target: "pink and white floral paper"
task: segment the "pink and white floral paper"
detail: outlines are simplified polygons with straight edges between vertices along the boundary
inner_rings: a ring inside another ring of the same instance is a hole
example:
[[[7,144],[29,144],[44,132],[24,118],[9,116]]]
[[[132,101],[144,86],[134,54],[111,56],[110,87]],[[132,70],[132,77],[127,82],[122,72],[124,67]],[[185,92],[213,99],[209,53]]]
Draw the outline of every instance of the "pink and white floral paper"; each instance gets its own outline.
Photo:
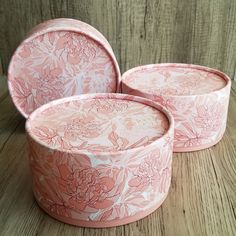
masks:
[[[110,92],[115,92],[119,91],[120,74],[118,65],[113,52],[109,44],[102,34],[91,26],[78,20],[68,19],[54,19],[41,24],[35,27],[30,34],[20,45],[17,49],[12,58],[9,66],[8,75],[9,88],[13,101],[20,112],[26,117],[37,108],[46,103],[53,100],[64,97],[87,93]]]
[[[64,222],[80,226],[95,227],[109,227],[128,223],[139,219],[149,214],[161,205],[167,195],[171,179],[171,169],[173,142],[173,118],[163,107],[149,100],[129,95],[117,94],[99,94],[95,95],[85,95],[57,100],[44,105],[31,114],[26,125],[29,143],[29,157],[33,180],[33,188],[36,200],[43,209],[52,216]]]
[[[174,115],[175,123],[174,152],[180,152],[191,151],[203,149],[211,146],[217,143],[223,136],[226,126],[228,106],[231,82],[229,77],[223,73],[214,69],[201,66],[184,64],[156,64],[137,67],[126,72],[122,77],[122,92],[151,99],[161,104],[169,110]]]

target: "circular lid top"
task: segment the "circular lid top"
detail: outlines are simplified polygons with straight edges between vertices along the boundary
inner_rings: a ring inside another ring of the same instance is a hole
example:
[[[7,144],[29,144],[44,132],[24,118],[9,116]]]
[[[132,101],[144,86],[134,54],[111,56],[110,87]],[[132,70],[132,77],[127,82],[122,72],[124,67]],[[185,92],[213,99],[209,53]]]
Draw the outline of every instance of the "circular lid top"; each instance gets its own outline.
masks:
[[[132,89],[138,90],[145,93],[150,93],[156,95],[161,95],[174,96],[197,95],[204,94],[216,91],[221,89],[225,87],[227,83],[226,77],[223,73],[216,70],[201,66],[194,65],[180,64],[156,64],[154,65],[149,65],[137,67],[126,72],[122,77],[122,84]]]
[[[166,115],[165,110],[158,109],[160,106],[148,100],[128,95],[118,94],[98,94],[96,95],[84,95],[61,99],[49,103],[34,111],[30,116],[26,124],[26,128],[30,136],[37,142],[52,149],[64,151],[75,151],[107,152],[120,151],[145,146],[151,143],[165,134],[170,127],[169,117]],[[149,101],[153,106],[147,104],[139,101]]]
[[[8,74],[8,80],[9,88],[13,101],[20,112],[26,117],[37,108],[48,102],[56,99],[80,94],[89,93],[117,92],[119,88],[119,84],[120,74],[118,65],[110,46],[101,33],[89,25],[77,20],[67,19],[55,19],[38,25],[32,32],[29,37],[24,40],[17,49],[12,57],[9,67]]]

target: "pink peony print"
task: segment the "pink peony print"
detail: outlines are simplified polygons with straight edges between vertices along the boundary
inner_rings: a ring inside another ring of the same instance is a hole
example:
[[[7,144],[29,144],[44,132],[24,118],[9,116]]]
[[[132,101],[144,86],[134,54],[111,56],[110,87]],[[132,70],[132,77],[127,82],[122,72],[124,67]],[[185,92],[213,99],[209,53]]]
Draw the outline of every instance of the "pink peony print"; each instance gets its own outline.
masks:
[[[37,108],[39,104],[43,104],[51,100],[59,98],[61,93],[63,93],[63,78],[59,78],[61,72],[61,68],[55,68],[51,69],[48,67],[39,73],[40,76],[31,77],[31,78],[30,81],[19,77],[14,79],[16,80],[12,84],[15,94],[13,95],[20,105],[22,109],[28,109],[27,112],[32,112],[36,108]],[[26,70],[24,76],[29,78],[30,76]]]
[[[81,116],[80,118],[79,116],[75,118],[71,122],[61,127],[64,134],[64,137],[68,140],[74,141],[78,139],[80,137],[90,138],[94,138],[100,135],[101,129],[102,128],[101,123],[97,122],[95,118],[95,117],[90,116],[84,117]]]
[[[196,130],[192,127],[192,125],[187,122],[183,122],[182,124],[181,122],[181,130],[180,128],[176,128],[175,130],[174,139],[174,145],[177,147],[188,147],[197,146],[201,144],[204,140],[205,139],[204,136],[202,136],[200,131]]]
[[[201,105],[196,107],[197,111],[197,115],[194,117],[194,121],[195,121],[197,127],[202,129],[210,133],[218,131],[220,129],[222,121],[222,119],[224,116],[224,114],[225,106],[220,104],[214,103],[216,104],[208,105]]]
[[[54,23],[44,24],[37,28],[35,32],[21,44],[12,58],[9,68],[9,85],[14,102],[21,112],[26,117],[37,108],[48,102],[59,98],[76,95],[84,93],[113,92],[117,91],[119,77],[120,75],[115,58],[107,41],[94,29],[78,21],[72,24],[69,21],[61,19],[62,24],[59,20]],[[65,29],[63,30],[56,30],[60,23]],[[77,32],[75,28],[83,31],[85,32]],[[93,36],[95,37],[97,41],[93,40]]]
[[[102,100],[97,99],[97,100],[90,101],[88,105],[90,105],[92,109],[94,109],[100,113],[104,114],[108,114],[116,112],[125,112],[128,108],[128,103],[126,102],[118,101],[115,103],[111,100],[110,99]]]
[[[172,112],[175,112],[176,110],[175,104],[173,102],[170,98],[167,98],[160,95],[154,95],[153,94],[152,99],[155,101],[159,103],[164,106],[164,107]]]
[[[12,83],[12,89],[15,91],[13,95],[12,95],[17,103],[20,109],[23,109],[27,112],[31,113],[37,105],[36,104],[33,93],[32,92],[32,85],[27,83],[21,78],[14,77],[14,83]],[[31,104],[31,106],[28,106],[28,104]],[[11,77],[10,74],[9,77]]]
[[[62,71],[60,67],[53,68],[51,69],[48,67],[39,73],[39,77],[33,81],[33,89],[34,89],[36,93],[35,97],[36,101],[40,103],[45,103],[48,99],[48,101],[56,99],[60,97],[59,94],[63,93],[63,79],[61,76]]]
[[[58,165],[58,168],[60,175],[57,180],[61,191],[69,197],[69,207],[74,210],[79,211],[85,211],[87,207],[91,208],[100,209],[107,208],[113,204],[112,197],[110,193],[114,187],[116,181],[110,177],[106,176],[102,176],[98,169],[94,169],[90,167],[73,170],[69,169],[67,165]]]
[[[37,138],[45,143],[49,146],[56,148],[60,147],[65,149],[66,150],[72,149],[72,147],[69,142],[60,135],[59,131],[51,128],[43,127],[37,127],[33,128],[33,131]]]
[[[137,192],[138,191],[142,191],[149,186],[151,186],[155,189],[160,192],[166,192],[169,186],[168,183],[171,173],[169,169],[169,167],[166,162],[166,160],[163,161],[161,157],[160,156],[160,151],[158,150],[156,151],[151,153],[148,157],[144,159],[144,162],[140,164],[137,170],[134,174],[135,177],[130,180],[129,182],[129,186],[131,187],[135,187]]]
[[[30,56],[31,52],[31,50],[32,44],[28,43],[29,44],[25,44],[21,49],[19,53],[19,56],[23,58],[26,58]]]
[[[56,50],[62,50],[67,53],[67,59],[70,64],[74,65],[88,63],[93,62],[91,61],[95,59],[97,52],[96,46],[92,43],[93,42],[88,41],[86,37],[82,35],[78,37],[78,35],[74,33],[75,34],[72,34],[68,32],[69,33],[64,33],[59,39],[57,42],[56,46]]]
[[[41,140],[47,144],[54,146],[55,146],[55,145],[58,141],[59,136],[56,130],[52,129],[53,128],[41,127],[35,127],[33,131],[36,136]]]
[[[54,217],[70,222],[82,221],[90,224],[114,223],[118,221],[132,217],[140,217],[139,213],[148,211],[161,203],[165,197],[170,183],[171,158],[172,151],[173,125],[162,140],[163,127],[167,128],[167,121],[164,117],[165,113],[159,113],[159,106],[152,109],[145,105],[147,101],[143,104],[139,104],[140,98],[124,96],[129,99],[125,105],[123,101],[123,95],[98,95],[87,95],[54,101],[50,104],[44,106],[32,115],[26,126],[29,133],[30,153],[30,162],[32,173],[34,194],[40,206]],[[146,122],[148,131],[146,136],[145,130],[138,137],[141,125],[145,126]],[[104,104],[109,106],[109,112],[112,108],[114,112],[103,113]],[[127,122],[133,123],[133,127],[125,131]],[[160,138],[156,137],[159,131],[161,125]],[[98,102],[96,108],[94,101],[95,97]],[[138,135],[130,135],[130,131]],[[149,135],[154,129],[153,136]]]

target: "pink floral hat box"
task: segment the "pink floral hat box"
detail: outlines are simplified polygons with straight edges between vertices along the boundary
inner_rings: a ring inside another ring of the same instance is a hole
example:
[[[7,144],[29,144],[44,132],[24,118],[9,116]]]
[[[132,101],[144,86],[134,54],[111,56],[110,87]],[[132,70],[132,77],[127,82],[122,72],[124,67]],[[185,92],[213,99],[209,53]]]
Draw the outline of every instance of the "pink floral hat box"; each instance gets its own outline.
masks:
[[[64,98],[50,102],[40,107],[32,113],[27,121],[26,126],[29,145],[29,157],[32,174],[34,195],[38,203],[49,215],[63,222],[79,226],[92,227],[108,227],[126,224],[143,218],[158,208],[166,198],[171,180],[171,170],[174,128],[174,121],[170,113],[162,106],[150,100],[130,95],[118,94],[90,94]]]
[[[88,93],[110,93],[119,91],[120,75],[119,67],[111,47],[108,42],[101,33],[91,26],[78,20],[62,18],[47,21],[36,26],[30,33],[28,37],[24,40],[16,50],[11,60],[8,71],[8,80],[9,90],[14,103],[23,116],[27,118],[32,111],[44,104],[48,102],[59,98]]]
[[[184,152],[200,150],[215,145],[223,136],[226,126],[229,98],[230,93],[231,81],[229,77],[220,71],[206,67],[188,64],[173,64],[161,64],[147,65],[134,68],[126,72],[122,76],[122,92],[151,99],[161,104],[169,110],[175,118],[175,123],[174,152]]]

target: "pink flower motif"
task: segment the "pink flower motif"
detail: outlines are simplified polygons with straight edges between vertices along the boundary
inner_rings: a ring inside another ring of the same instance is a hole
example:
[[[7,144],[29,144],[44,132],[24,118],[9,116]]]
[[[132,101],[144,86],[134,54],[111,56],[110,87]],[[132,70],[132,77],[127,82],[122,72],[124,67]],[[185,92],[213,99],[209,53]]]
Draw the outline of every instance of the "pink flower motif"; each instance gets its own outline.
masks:
[[[169,95],[176,95],[180,93],[180,91],[176,88],[166,87],[165,87],[158,89],[154,90],[150,89],[149,91],[148,89],[148,93],[157,95],[158,96]]]
[[[63,87],[64,82],[62,77],[61,79],[61,75],[62,71],[60,67],[56,67],[51,69],[48,67],[39,73],[40,77],[36,78],[32,81],[32,86],[35,91],[36,91],[35,98],[37,104],[43,104],[47,102],[47,101],[54,100],[58,98],[60,98],[60,96],[63,92],[64,88]]]
[[[24,110],[28,113],[30,113],[35,109],[33,108],[37,106],[36,105],[33,93],[32,92],[32,85],[28,83],[27,83],[21,78],[15,77],[15,78],[11,80],[14,80],[14,83],[11,83],[11,85],[14,91],[14,95],[13,96],[19,105],[20,108]],[[29,107],[28,104],[31,104]]]
[[[36,35],[29,38],[21,45],[12,59],[11,65],[9,69],[9,80],[14,103],[19,107],[24,116],[28,116],[33,111],[40,106],[48,102],[59,98],[86,93],[115,92],[117,88],[117,79],[118,73],[114,65],[114,57],[111,58],[108,54],[107,47],[102,47],[104,39],[100,42],[96,42],[86,34],[79,33],[68,30],[57,31],[53,31],[45,33],[41,35]],[[85,25],[84,32],[89,32]],[[71,28],[70,24],[66,23],[69,28]],[[45,25],[41,29],[49,27]]]
[[[201,132],[194,130],[192,126],[188,123],[186,122],[181,124],[181,129],[176,128],[175,130],[174,139],[174,145],[177,147],[188,147],[197,146],[201,144],[202,140],[204,140],[204,136],[201,135]]]
[[[32,172],[34,191],[35,194],[40,203],[52,213],[65,217],[72,217],[72,212],[83,212],[84,220],[92,212],[96,212],[100,209],[105,209],[111,207],[114,202],[113,198],[121,191],[118,186],[116,188],[114,177],[118,175],[119,171],[113,171],[114,176],[111,178],[108,172],[104,172],[104,168],[92,168],[89,158],[84,155],[77,156],[71,160],[71,156],[68,154],[54,153],[52,160],[47,158],[46,162],[38,157],[40,156],[40,150],[35,150],[31,146],[30,151],[30,161]],[[56,159],[56,163],[52,161]],[[57,169],[54,168],[56,164]]]
[[[77,34],[68,32],[61,36],[58,40],[56,46],[56,50],[60,50],[63,49],[63,51],[67,52],[67,59],[69,63],[75,65],[79,64],[83,65],[90,62],[96,57],[97,49],[96,49],[94,44],[87,40],[88,39],[84,36],[80,36],[79,38]]]
[[[108,136],[109,141],[114,145],[108,150],[112,151],[117,150],[115,151],[122,150],[136,148],[138,147],[147,145],[153,141],[147,137],[144,137],[131,144],[129,140],[123,137],[119,136],[116,132],[116,127],[117,126],[113,125],[112,130]]]
[[[197,127],[201,128],[209,132],[209,134],[212,132],[218,131],[220,129],[222,121],[222,119],[224,116],[224,112],[225,106],[214,103],[216,104],[210,105],[211,106],[205,105],[197,106],[197,114],[194,118],[195,122]]]
[[[86,208],[90,208],[101,209],[109,207],[114,203],[111,199],[110,193],[115,186],[115,182],[113,178],[106,176],[102,176],[98,169],[94,169],[90,167],[73,170],[71,170],[66,164],[62,164],[57,166],[61,177],[58,177],[58,183],[61,191],[69,197],[69,207],[76,211],[86,211]]]
[[[41,202],[44,206],[47,206],[48,210],[53,214],[54,214],[65,217],[71,218],[72,216],[72,215],[70,210],[66,204],[67,203],[60,202],[62,203],[56,203],[52,201],[47,198],[43,198]]]
[[[56,130],[50,128],[44,127],[40,126],[42,127],[36,127],[32,130],[35,135],[41,140],[47,144],[54,146],[55,146],[55,142],[56,144],[58,140],[58,134]]]
[[[78,139],[80,137],[90,138],[94,138],[100,135],[101,130],[101,126],[102,127],[100,123],[96,121],[95,117],[90,116],[84,117],[80,116],[82,117],[77,117],[72,120],[73,121],[69,123],[69,121],[64,127],[63,125],[61,131],[63,131],[64,135],[64,136],[67,140],[74,141]]]
[[[92,108],[97,110],[99,113],[106,114],[110,114],[116,112],[125,112],[127,110],[128,106],[127,102],[117,101],[114,105],[114,102],[110,101],[109,100],[109,99],[104,100],[106,99],[99,100],[97,99],[98,100],[94,100],[90,102],[89,102]]]
[[[115,151],[116,150],[122,150],[126,149],[129,143],[129,140],[125,138],[118,136],[119,135],[115,132],[116,128],[117,127],[113,126],[113,130],[112,131],[108,136],[108,138],[113,145]]]
[[[51,175],[53,173],[53,169],[52,164],[53,159],[47,159],[47,163],[40,163],[42,161],[37,157],[41,155],[40,154],[30,147],[30,162],[32,173],[32,177],[34,189],[34,193],[41,204],[45,207],[51,212],[58,215],[67,217],[71,217],[71,213],[66,203],[63,199],[60,193],[54,187],[56,183],[55,184],[54,179],[53,177],[49,175],[49,177],[44,175],[45,171],[51,171]],[[39,163],[41,164],[40,166]]]
[[[64,107],[60,106],[57,105],[57,106],[50,107],[46,109],[43,111],[42,110],[42,115],[47,116],[45,117],[50,116],[56,113],[57,112],[63,112],[64,111]]]
[[[31,49],[32,45],[29,43],[27,44],[26,44],[22,47],[20,52],[19,55],[20,57],[25,58],[29,57],[31,53]]]
[[[55,68],[51,69],[47,67],[47,68],[39,73],[40,77],[34,76],[36,77],[31,77],[30,81],[19,78],[15,78],[13,83],[11,83],[14,89],[14,96],[20,104],[22,109],[27,109],[27,112],[31,112],[39,106],[39,104],[44,104],[50,100],[54,100],[60,97],[63,92],[63,81],[59,77],[61,72],[61,68]],[[24,77],[30,77],[26,69],[25,71]]]
[[[81,47],[83,47],[83,53],[85,57],[84,58],[86,62],[90,62],[93,61],[93,59],[98,55],[96,54],[100,52],[100,48],[96,48],[94,44],[90,41],[87,40],[86,37],[82,36],[79,40]],[[100,67],[99,69],[101,69]]]
[[[33,176],[34,192],[36,196],[40,199],[40,204],[41,204],[48,209],[51,213],[56,214],[60,216],[72,218],[71,211],[71,210],[68,206],[68,204],[64,201],[63,200],[59,194],[59,193],[52,191],[52,184],[50,181],[41,179],[41,180]]]
[[[129,205],[128,203],[122,203],[118,204],[113,205],[113,207],[108,210],[104,211],[101,215],[98,216],[96,220],[101,221],[107,221],[112,220],[123,219],[130,216],[130,215],[129,211],[131,206],[134,207],[135,204],[130,203],[132,204]],[[137,199],[134,199],[133,203],[135,203]]]
[[[160,154],[159,149],[151,154],[146,158],[142,164],[140,164],[137,170],[134,174],[135,177],[130,180],[129,182],[129,186],[131,187],[135,187],[137,192],[138,191],[142,191],[149,186],[151,186],[155,189],[156,189],[160,192],[166,192],[169,186],[168,184],[169,182],[171,173],[168,164],[168,160],[161,160],[164,158],[160,156]]]
[[[176,110],[175,106],[173,102],[170,98],[164,98],[163,96],[159,95],[153,95],[153,98],[152,98],[154,101],[159,103],[164,106],[164,107],[172,112],[176,112]]]
[[[42,126],[40,127],[34,127],[32,130],[32,131],[40,140],[44,142],[48,145],[54,147],[60,147],[64,149],[71,149],[72,147],[66,140],[61,137],[57,130],[51,128],[47,128],[47,127]]]

